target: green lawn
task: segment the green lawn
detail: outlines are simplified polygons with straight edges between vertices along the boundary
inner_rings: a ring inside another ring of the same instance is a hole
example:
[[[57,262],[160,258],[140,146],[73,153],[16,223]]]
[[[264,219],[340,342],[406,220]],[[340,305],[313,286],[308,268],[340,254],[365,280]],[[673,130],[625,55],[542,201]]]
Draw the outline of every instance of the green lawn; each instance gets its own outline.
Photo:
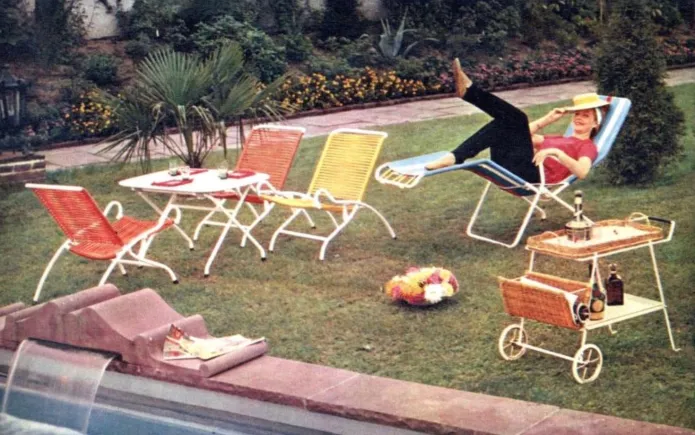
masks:
[[[239,233],[230,233],[208,279],[203,278],[203,267],[219,229],[207,228],[195,251],[189,251],[174,231],[165,232],[152,244],[151,257],[169,264],[180,277],[180,285],[172,285],[163,270],[135,268],[126,278],[115,272],[111,280],[124,293],[147,287],[154,288],[182,315],[203,314],[213,335],[238,334],[268,337],[272,355],[398,379],[537,402],[568,408],[695,429],[695,291],[695,230],[692,209],[695,204],[695,141],[692,127],[695,123],[695,84],[672,88],[688,120],[687,155],[656,184],[646,187],[610,187],[603,182],[600,169],[574,186],[585,192],[587,214],[594,219],[622,218],[635,211],[676,220],[675,240],[656,249],[677,345],[684,349],[677,354],[671,350],[662,314],[657,313],[618,324],[616,337],[602,330],[590,333],[588,342],[598,345],[604,353],[604,369],[596,382],[581,386],[572,379],[570,362],[532,352],[517,361],[506,362],[497,354],[496,343],[502,329],[515,321],[504,313],[496,276],[517,277],[527,268],[528,256],[522,245],[511,250],[466,238],[464,230],[483,186],[482,180],[462,170],[424,180],[415,190],[401,190],[372,182],[366,199],[390,220],[399,237],[392,241],[378,219],[366,211],[329,247],[326,262],[318,262],[318,242],[283,238],[266,262],[260,262],[256,248],[238,248]],[[0,264],[0,303],[29,302],[43,269],[63,238],[56,225],[28,190],[3,191],[0,202],[0,236],[3,260]],[[433,151],[451,149],[487,120],[478,115],[384,128],[389,134],[381,158],[381,162]],[[382,284],[411,265],[438,265],[454,271],[462,287],[456,298],[427,309],[392,303],[380,290]],[[140,217],[153,217],[151,209],[133,193],[117,186],[116,181],[138,174],[137,166],[113,166],[85,168],[48,174],[51,182],[86,186],[102,206],[115,198],[123,203],[127,212]],[[43,300],[95,285],[107,264],[90,262],[68,255],[58,262],[44,289]],[[647,249],[616,256],[628,293],[657,298]],[[523,211],[523,203],[495,190],[481,230],[511,238]],[[530,343],[572,355],[577,350],[580,334],[529,321]],[[305,191],[324,138],[305,139],[286,188]],[[586,265],[541,258],[537,268],[572,278],[585,279]],[[527,235],[560,228],[570,217],[564,209],[551,205],[547,222],[532,221]],[[254,233],[265,245],[286,212],[277,209]],[[203,214],[186,212],[183,227],[191,232]],[[528,109],[531,117],[542,115],[551,105]]]

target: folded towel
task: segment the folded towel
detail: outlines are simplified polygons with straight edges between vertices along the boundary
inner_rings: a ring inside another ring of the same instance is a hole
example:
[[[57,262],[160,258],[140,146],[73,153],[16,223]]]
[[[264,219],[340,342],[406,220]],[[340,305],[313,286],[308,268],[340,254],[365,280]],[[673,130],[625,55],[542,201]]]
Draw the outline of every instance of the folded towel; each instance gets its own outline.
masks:
[[[247,177],[252,176],[256,174],[256,172],[252,170],[243,169],[239,169],[228,173],[228,178],[238,179]]]
[[[183,179],[179,180],[173,179],[175,180],[170,180],[159,182],[152,182],[153,187],[154,186],[163,187],[175,187],[191,183],[194,181],[191,179]]]

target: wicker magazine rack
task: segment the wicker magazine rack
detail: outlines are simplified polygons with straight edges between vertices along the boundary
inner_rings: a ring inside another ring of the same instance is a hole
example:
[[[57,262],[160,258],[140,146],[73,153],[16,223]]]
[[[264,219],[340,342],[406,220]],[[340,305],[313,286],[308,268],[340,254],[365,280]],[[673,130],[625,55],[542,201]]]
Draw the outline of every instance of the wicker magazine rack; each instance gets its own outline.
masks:
[[[576,323],[570,306],[566,298],[561,292],[546,289],[528,282],[522,282],[521,278],[509,279],[498,277],[505,310],[510,316],[531,319],[556,326],[577,330],[582,327],[582,323]],[[533,272],[527,272],[524,277],[536,282],[551,286],[560,290],[571,293],[578,297],[580,302],[589,305],[591,290],[588,283],[570,280],[550,275]]]

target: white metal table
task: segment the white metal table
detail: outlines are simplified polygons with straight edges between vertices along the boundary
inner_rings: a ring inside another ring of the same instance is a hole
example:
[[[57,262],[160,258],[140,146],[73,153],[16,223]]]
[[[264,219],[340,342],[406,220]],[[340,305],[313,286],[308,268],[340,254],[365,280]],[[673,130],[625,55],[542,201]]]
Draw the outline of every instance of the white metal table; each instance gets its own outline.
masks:
[[[601,370],[603,358],[601,351],[596,345],[586,343],[588,331],[607,327],[612,334],[616,333],[612,327],[616,323],[659,311],[663,313],[671,347],[676,352],[680,350],[675,343],[655,253],[654,246],[671,241],[675,228],[675,221],[645,216],[643,218],[635,219],[627,218],[631,221],[644,220],[661,223],[667,232],[664,237],[656,240],[648,240],[628,246],[609,249],[583,256],[566,255],[546,252],[528,245],[526,249],[530,251],[529,271],[533,271],[536,255],[546,255],[578,262],[591,262],[592,270],[589,287],[596,283],[600,286],[603,285],[598,266],[598,259],[638,249],[647,248],[650,254],[659,299],[652,299],[624,293],[624,304],[620,306],[606,306],[603,320],[587,320],[580,330],[582,334],[580,347],[573,357],[528,344],[527,334],[524,328],[524,318],[520,318],[520,323],[508,326],[501,334],[498,344],[499,351],[505,359],[511,360],[521,357],[526,350],[533,350],[571,361],[573,365],[573,374],[576,381],[580,383],[591,382],[597,378]],[[509,351],[511,344],[516,350]]]
[[[190,236],[179,226],[182,208],[209,212],[214,211],[224,213],[228,219],[206,263],[204,271],[205,276],[209,275],[211,266],[227,234],[231,228],[237,228],[243,233],[243,240],[249,239],[259,251],[263,261],[267,257],[264,247],[251,235],[250,227],[240,223],[237,217],[247,195],[253,190],[258,190],[258,186],[269,179],[269,175],[264,173],[257,173],[239,178],[231,178],[223,179],[219,178],[216,170],[207,170],[196,173],[194,169],[190,175],[191,183],[176,185],[161,185],[162,182],[181,180],[181,176],[170,176],[166,170],[130,178],[120,181],[119,185],[132,189],[160,215],[166,214],[173,208],[177,213],[174,227],[188,243],[190,249],[194,249],[194,243]],[[215,198],[212,194],[233,191],[238,194],[239,199],[234,209],[228,209],[223,206],[225,200]],[[209,207],[186,204],[177,201],[181,197],[205,198],[212,202],[213,207]],[[147,195],[150,193],[170,195],[166,205],[163,210]]]

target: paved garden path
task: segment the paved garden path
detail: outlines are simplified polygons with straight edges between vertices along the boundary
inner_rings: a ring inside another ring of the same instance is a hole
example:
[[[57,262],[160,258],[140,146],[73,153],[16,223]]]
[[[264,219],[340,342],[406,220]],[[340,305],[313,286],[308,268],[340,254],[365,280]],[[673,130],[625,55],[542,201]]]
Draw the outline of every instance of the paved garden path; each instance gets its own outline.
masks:
[[[446,97],[442,98],[374,108],[352,110],[333,113],[295,118],[285,121],[284,124],[302,126],[307,129],[307,137],[327,134],[336,128],[378,128],[378,126],[457,116],[479,112],[476,108],[456,98]],[[524,107],[568,99],[577,94],[587,92],[595,92],[596,89],[592,81],[577,82],[498,92],[496,94],[518,107]],[[49,150],[45,152],[48,170],[52,170],[108,162],[110,157],[108,154],[99,154],[99,150],[105,146],[101,143]],[[669,86],[695,82],[695,67],[669,71],[666,81]],[[152,157],[157,158],[167,157],[165,150],[160,150]],[[230,130],[230,138],[236,134]]]

